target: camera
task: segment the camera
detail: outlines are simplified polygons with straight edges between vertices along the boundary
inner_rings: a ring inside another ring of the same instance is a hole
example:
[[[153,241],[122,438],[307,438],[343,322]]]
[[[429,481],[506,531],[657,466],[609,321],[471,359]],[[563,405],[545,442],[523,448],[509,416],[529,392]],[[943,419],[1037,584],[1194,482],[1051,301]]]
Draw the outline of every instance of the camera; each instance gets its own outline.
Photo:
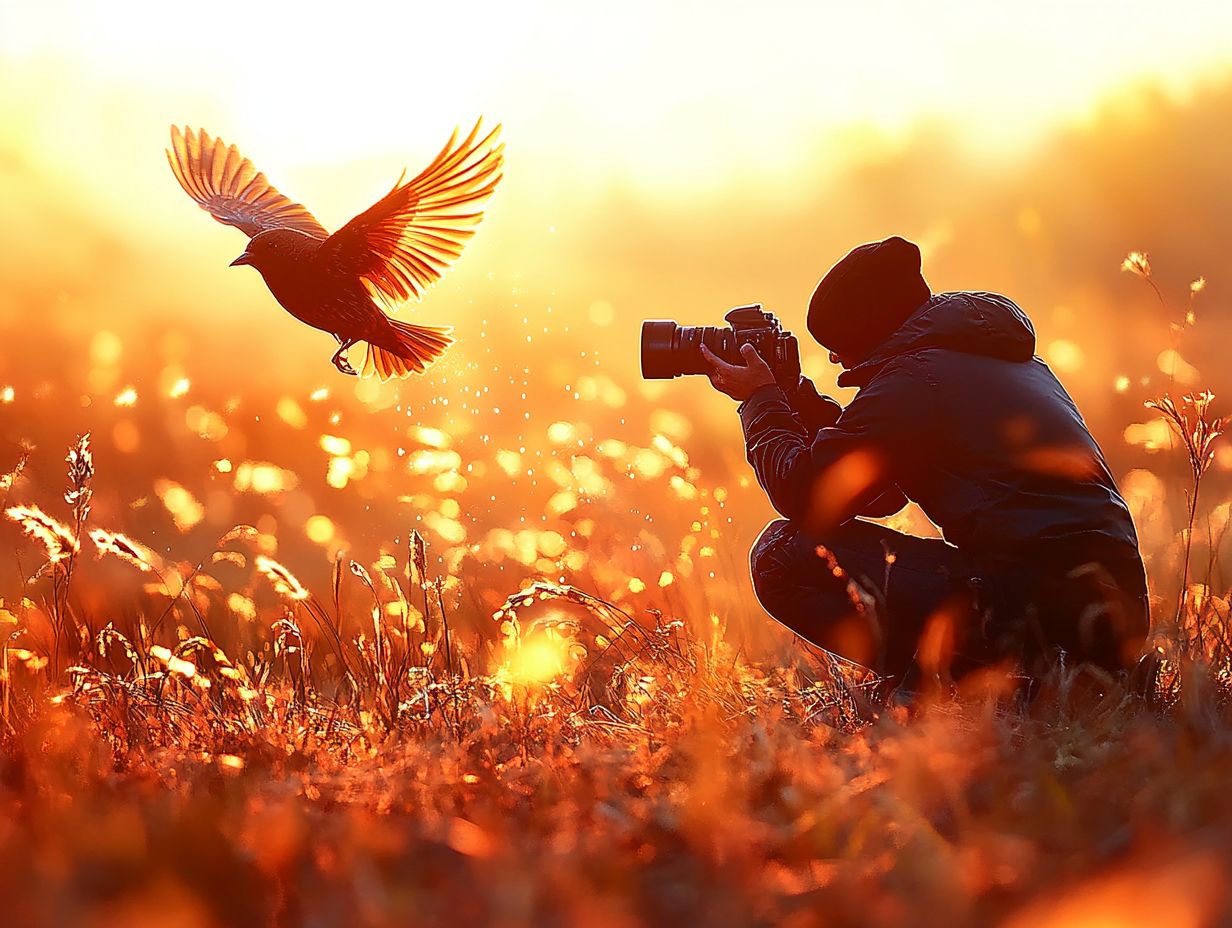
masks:
[[[733,308],[724,316],[729,327],[705,326],[682,326],[671,320],[647,320],[643,322],[641,337],[641,368],[644,379],[670,379],[687,374],[707,374],[711,371],[701,352],[703,343],[715,356],[731,364],[744,365],[739,349],[745,344],[752,344],[774,374],[777,382],[787,390],[796,386],[800,377],[799,345],[793,334],[785,331],[773,313],[764,311],[761,304],[751,304]]]

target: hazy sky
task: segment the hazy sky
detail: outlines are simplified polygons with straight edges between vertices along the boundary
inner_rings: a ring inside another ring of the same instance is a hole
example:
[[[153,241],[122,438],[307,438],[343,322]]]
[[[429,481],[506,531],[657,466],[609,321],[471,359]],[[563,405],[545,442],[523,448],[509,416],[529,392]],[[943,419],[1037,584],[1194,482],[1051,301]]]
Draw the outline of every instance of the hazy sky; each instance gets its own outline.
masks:
[[[774,170],[794,145],[828,127],[857,123],[892,132],[923,118],[960,118],[973,138],[990,145],[1020,142],[1049,120],[1080,117],[1098,96],[1134,77],[1156,76],[1180,93],[1232,57],[1232,3],[1198,0],[1093,2],[1045,0],[1013,5],[986,0],[822,2],[658,2],[386,3],[291,3],[41,0],[37,3],[5,3],[0,11],[0,63],[11,76],[0,112],[17,110],[35,146],[52,146],[78,123],[100,132],[133,132],[150,122],[161,139],[168,121],[204,124],[289,167],[326,164],[402,150],[434,147],[442,130],[481,112],[503,119],[522,150],[583,175],[631,172],[651,183],[693,183],[736,170]]]
[[[1081,121],[1098,101],[1144,78],[1180,96],[1232,67],[1232,4],[1197,0],[1093,2],[1042,0],[1014,6],[986,0],[829,2],[625,0],[600,4],[546,0],[425,5],[408,2],[210,2],[45,0],[0,4],[0,153],[25,159],[47,184],[111,214],[140,210],[154,223],[180,220],[182,204],[161,163],[169,122],[204,127],[239,146],[283,190],[307,201],[330,228],[385,191],[403,167],[418,171],[454,127],[482,114],[504,122],[510,158],[503,202],[525,218],[547,203],[545,223],[558,224],[581,195],[603,196],[612,184],[647,195],[704,196],[733,184],[778,197],[844,169],[844,159],[875,157],[919,123],[944,120],[998,163],[1057,121]]]

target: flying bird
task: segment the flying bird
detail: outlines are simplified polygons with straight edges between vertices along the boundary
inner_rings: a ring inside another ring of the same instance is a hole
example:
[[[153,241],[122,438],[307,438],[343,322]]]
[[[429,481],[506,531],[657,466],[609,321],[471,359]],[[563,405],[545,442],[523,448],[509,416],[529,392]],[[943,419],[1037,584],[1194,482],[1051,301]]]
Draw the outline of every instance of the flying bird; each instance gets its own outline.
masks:
[[[368,343],[362,373],[385,381],[420,373],[452,343],[451,328],[404,323],[393,319],[382,309],[422,295],[459,255],[483,216],[480,204],[492,193],[502,177],[503,145],[497,143],[500,126],[481,137],[481,120],[460,143],[456,130],[442,150],[420,174],[405,183],[405,174],[387,195],[331,235],[304,206],[279,193],[238,149],[202,131],[173,127],[167,156],[172,170],[183,189],[219,222],[241,229],[251,240],[230,266],[250,265],[260,272],[275,299],[296,319],[333,335],[340,345],[330,360],[344,374],[357,375],[346,354],[357,341]]]

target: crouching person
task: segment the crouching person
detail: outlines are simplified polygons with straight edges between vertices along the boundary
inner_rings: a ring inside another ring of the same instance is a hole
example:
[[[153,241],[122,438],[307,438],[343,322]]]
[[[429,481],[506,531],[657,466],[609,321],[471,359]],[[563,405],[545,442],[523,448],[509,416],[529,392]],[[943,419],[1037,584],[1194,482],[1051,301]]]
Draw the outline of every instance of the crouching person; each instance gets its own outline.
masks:
[[[738,401],[749,460],[772,505],[784,518],[768,525],[750,554],[758,600],[775,619],[823,648],[901,680],[915,669],[952,677],[1008,658],[1035,674],[1063,653],[1071,663],[1087,662],[1113,674],[1131,666],[1140,655],[1148,625],[1147,589],[1133,522],[1102,455],[1070,396],[1035,351],[1034,329],[1023,311],[1002,295],[978,292],[930,293],[915,244],[895,237],[857,247],[830,270],[815,289],[808,310],[808,331],[845,370],[837,382],[859,390],[846,408],[819,394],[807,379],[785,393],[751,345],[743,347],[744,366],[728,364],[707,352],[713,385]],[[945,540],[910,536],[867,520],[897,513],[911,499],[941,530]]]

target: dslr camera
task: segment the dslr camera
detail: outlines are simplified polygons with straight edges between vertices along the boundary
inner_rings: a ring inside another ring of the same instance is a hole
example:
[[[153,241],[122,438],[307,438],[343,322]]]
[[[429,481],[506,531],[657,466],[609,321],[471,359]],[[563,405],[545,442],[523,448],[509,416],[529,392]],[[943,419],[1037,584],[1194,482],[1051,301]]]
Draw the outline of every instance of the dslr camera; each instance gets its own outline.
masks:
[[[731,364],[744,365],[740,350],[744,344],[752,344],[773,373],[778,384],[786,390],[796,388],[800,377],[799,345],[793,334],[783,329],[779,321],[772,313],[764,311],[761,304],[751,304],[732,308],[725,317],[728,327],[706,326],[682,326],[671,320],[645,320],[641,332],[641,368],[644,379],[670,379],[687,374],[707,374],[711,371],[700,350],[703,344],[719,358]]]

